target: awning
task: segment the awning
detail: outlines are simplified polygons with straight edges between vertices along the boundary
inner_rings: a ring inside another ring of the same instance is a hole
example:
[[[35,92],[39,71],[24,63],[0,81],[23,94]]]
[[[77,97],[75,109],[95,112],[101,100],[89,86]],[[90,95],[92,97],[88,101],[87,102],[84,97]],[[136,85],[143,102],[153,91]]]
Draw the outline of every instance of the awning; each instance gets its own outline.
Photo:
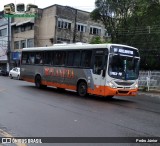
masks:
[[[23,25],[29,23],[34,23],[34,19],[32,19],[25,21],[21,22],[17,22],[16,25],[17,26]]]
[[[17,25],[16,24],[16,22],[12,23],[11,22],[11,26]]]
[[[0,58],[0,62],[3,61],[7,61],[7,55],[2,56]]]

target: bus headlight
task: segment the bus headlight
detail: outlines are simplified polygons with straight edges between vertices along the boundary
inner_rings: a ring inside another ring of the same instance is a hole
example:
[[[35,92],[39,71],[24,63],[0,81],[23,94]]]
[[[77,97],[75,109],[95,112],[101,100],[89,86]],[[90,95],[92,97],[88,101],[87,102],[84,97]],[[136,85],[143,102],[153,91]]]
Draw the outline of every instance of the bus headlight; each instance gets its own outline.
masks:
[[[112,88],[116,88],[116,86],[111,82],[109,82],[109,86]]]
[[[130,88],[133,89],[137,89],[138,88],[138,84],[137,83],[135,84]]]

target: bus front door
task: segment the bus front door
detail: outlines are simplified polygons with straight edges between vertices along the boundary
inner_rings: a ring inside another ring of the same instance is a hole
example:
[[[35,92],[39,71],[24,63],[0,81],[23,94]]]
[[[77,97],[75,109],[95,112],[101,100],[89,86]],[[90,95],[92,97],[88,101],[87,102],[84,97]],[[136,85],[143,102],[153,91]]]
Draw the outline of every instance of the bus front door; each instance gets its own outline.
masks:
[[[105,78],[103,74],[104,74],[103,67],[104,69],[103,65],[104,67],[104,56],[102,55],[96,55],[94,60],[93,71],[93,77],[94,85],[95,93],[93,94],[103,95],[104,93],[103,86],[104,88],[105,82]]]

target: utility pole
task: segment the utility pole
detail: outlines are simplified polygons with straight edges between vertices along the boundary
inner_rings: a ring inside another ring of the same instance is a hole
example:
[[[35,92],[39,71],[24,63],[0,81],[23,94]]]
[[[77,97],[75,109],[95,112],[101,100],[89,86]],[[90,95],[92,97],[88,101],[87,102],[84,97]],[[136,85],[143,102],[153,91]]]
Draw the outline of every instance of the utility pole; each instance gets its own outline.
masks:
[[[76,26],[77,20],[77,9],[74,8],[75,11],[74,24],[73,37],[73,43],[77,42],[76,41],[76,34],[77,30],[76,32],[77,27],[76,29],[77,24]]]
[[[77,25],[77,16],[78,10],[72,7],[70,7],[66,6],[66,8],[71,10],[74,15],[74,23],[73,34],[73,38],[72,42],[75,43],[76,41],[76,36],[77,30],[76,25],[77,27],[76,23]],[[73,11],[74,11],[74,12],[73,13]]]
[[[8,13],[8,46],[7,44],[8,48],[7,53],[8,63],[8,67],[7,65],[9,72],[11,68],[11,58],[10,54],[11,54],[10,41],[10,18]]]

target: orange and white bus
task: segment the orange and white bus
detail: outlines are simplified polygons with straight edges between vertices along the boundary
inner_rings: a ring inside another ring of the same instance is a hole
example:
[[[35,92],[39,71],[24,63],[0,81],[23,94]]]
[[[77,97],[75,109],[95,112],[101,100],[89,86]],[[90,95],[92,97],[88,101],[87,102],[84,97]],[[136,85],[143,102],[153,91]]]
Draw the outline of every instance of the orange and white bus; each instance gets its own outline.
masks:
[[[43,47],[25,48],[22,50],[21,71],[21,78],[26,81],[33,82],[37,88],[49,86],[53,86],[59,88],[65,89],[74,90],[81,96],[85,96],[86,94],[90,94],[102,96],[106,96],[110,98],[114,96],[134,96],[137,94],[138,86],[139,65],[140,59],[139,52],[136,48],[129,46],[117,44],[63,44],[61,45],[56,45],[49,47]]]

